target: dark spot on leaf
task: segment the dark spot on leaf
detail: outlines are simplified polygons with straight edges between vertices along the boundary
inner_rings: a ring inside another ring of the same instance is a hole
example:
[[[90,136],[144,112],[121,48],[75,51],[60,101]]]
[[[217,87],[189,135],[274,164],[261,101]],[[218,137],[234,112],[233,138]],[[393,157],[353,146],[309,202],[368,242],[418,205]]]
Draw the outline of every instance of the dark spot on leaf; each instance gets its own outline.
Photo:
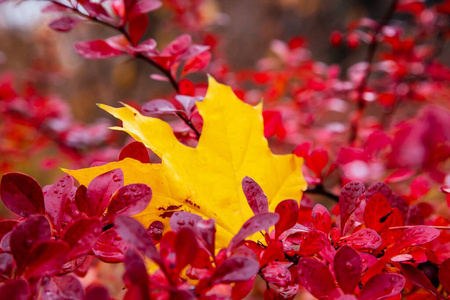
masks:
[[[392,211],[390,212],[386,215],[381,218],[380,218],[379,222],[381,223],[385,222],[388,217],[394,212]]]

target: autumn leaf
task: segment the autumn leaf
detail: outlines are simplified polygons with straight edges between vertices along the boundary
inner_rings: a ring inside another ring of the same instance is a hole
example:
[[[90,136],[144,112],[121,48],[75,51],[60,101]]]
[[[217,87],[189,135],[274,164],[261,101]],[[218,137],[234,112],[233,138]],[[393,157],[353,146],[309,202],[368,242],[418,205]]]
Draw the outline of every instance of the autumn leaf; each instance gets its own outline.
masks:
[[[180,143],[176,138],[169,124],[156,118],[142,116],[138,111],[129,106],[118,108],[101,105],[99,106],[123,122],[123,128],[115,127],[113,129],[126,131],[134,138],[144,144],[158,155],[163,160],[161,164],[142,163],[130,158],[100,166],[86,169],[65,171],[76,178],[80,184],[87,186],[96,176],[117,168],[123,169],[125,184],[142,183],[149,185],[153,192],[153,197],[148,207],[141,213],[135,216],[144,226],[148,226],[157,219],[164,223],[167,231],[170,217],[175,211],[182,210],[198,214],[204,218],[216,219],[217,231],[216,247],[224,248],[239,230],[244,222],[254,215],[242,190],[241,182],[247,175],[261,186],[269,201],[269,211],[274,211],[278,203],[286,199],[300,200],[306,183],[301,172],[302,159],[292,155],[274,155],[268,147],[268,143],[263,134],[262,104],[252,106],[244,103],[235,96],[230,87],[218,83],[210,77],[208,90],[204,101],[196,103],[204,122],[203,129],[197,148],[191,148]]]

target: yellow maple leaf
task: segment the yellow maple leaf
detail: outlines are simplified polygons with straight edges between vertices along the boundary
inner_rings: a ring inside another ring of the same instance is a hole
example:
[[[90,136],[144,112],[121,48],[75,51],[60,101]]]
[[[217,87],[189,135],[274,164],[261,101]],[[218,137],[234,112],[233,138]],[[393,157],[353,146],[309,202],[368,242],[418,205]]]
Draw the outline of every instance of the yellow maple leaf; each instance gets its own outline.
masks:
[[[153,197],[148,207],[141,213],[134,216],[147,227],[155,220],[160,220],[168,227],[169,216],[175,211],[182,210],[195,213],[205,218],[212,218],[216,220],[217,233],[216,238],[216,247],[221,248],[226,247],[233,236],[237,233],[244,222],[254,215],[243,193],[241,183],[244,176],[249,176],[261,186],[269,201],[269,211],[274,211],[277,204],[284,199],[300,200],[302,193],[306,188],[306,183],[301,172],[302,159],[292,155],[273,155],[263,134],[262,104],[253,107],[241,101],[235,96],[230,87],[218,83],[210,77],[208,90],[205,99],[197,104],[198,109],[204,120],[203,130],[197,147],[193,148],[181,144],[176,138],[169,124],[159,119],[143,116],[130,106],[119,108],[101,105],[103,109],[123,121],[123,128],[112,128],[128,132],[135,139],[143,143],[161,158],[162,164],[144,164],[129,158],[97,167],[77,170],[64,170],[86,186],[97,176],[113,169],[119,168],[123,171],[125,184],[142,183],[149,185],[153,192]]]

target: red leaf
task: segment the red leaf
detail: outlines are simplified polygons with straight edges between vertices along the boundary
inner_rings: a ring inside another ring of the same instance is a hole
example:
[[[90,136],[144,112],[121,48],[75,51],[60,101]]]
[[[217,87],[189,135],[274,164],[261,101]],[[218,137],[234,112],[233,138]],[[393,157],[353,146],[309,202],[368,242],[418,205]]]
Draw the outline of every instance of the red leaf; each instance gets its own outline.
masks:
[[[317,230],[312,230],[305,234],[302,234],[302,240],[298,241],[300,245],[300,252],[301,252],[309,256],[312,255],[316,254],[322,250],[328,242],[327,236],[324,232]],[[292,236],[292,241],[295,242],[296,238]]]
[[[219,265],[211,278],[211,282],[214,284],[223,283],[228,283],[244,281],[249,280],[256,275],[259,270],[259,263],[255,260],[247,257],[235,256],[226,260],[221,264]]]
[[[261,213],[268,212],[268,201],[267,197],[260,186],[250,177],[246,176],[242,181],[242,187],[243,191],[248,203],[252,210],[255,215]]]
[[[75,202],[76,206],[79,211],[88,215],[90,214],[90,210],[88,201],[87,200],[87,188],[83,185],[81,185],[81,186],[77,188],[75,195]]]
[[[107,230],[101,234],[97,242],[92,250],[95,256],[96,256],[103,261],[111,263],[119,262],[123,261],[125,252],[128,248],[129,244],[120,237],[114,228],[110,228],[112,229]]]
[[[277,205],[275,211],[280,217],[278,221],[275,226],[275,240],[277,240],[280,235],[287,230],[293,227],[297,222],[299,212],[299,208],[298,204],[295,200],[287,199],[289,200],[284,200]]]
[[[277,260],[281,261],[285,259],[285,256],[283,250],[283,244],[280,242],[272,242],[274,243],[270,243],[264,251],[262,256],[260,260],[260,267],[263,267],[269,263],[274,261]]]
[[[367,228],[360,230],[345,238],[341,238],[343,244],[351,245],[354,248],[358,250],[361,249],[375,249],[382,245],[382,238],[378,234],[378,233],[371,229]]]
[[[24,221],[20,223],[13,229],[11,233],[10,244],[11,252],[17,264],[18,268],[18,273],[21,274],[24,270],[29,253],[33,246],[40,242],[46,241],[51,238],[51,227],[47,219],[43,216],[39,216],[41,215],[31,217]]]
[[[161,51],[161,56],[169,56],[176,57],[181,55],[184,54],[191,44],[192,40],[191,36],[187,34],[183,34],[178,37],[174,40]]]
[[[215,235],[216,231],[215,224],[215,220],[213,219],[210,219],[206,220],[201,220],[196,223],[194,227],[198,237],[205,243],[205,247],[209,252],[211,256],[214,256],[215,252]]]
[[[318,261],[307,257],[303,257],[298,262],[298,274],[300,282],[314,297],[319,298],[325,298],[329,296],[336,288],[335,284],[334,279],[328,267],[322,263]]]
[[[288,268],[294,263],[290,262],[281,261],[279,262],[273,262],[269,263],[266,267],[262,269],[262,275],[264,279],[267,283],[273,284],[284,287],[290,283],[292,279],[292,275]]]
[[[11,280],[5,281],[5,283],[4,284],[0,286],[0,299],[17,300],[27,300],[30,298],[31,294],[30,289],[28,284],[25,280],[19,279],[13,279],[15,280]]]
[[[64,235],[63,240],[69,244],[71,248],[70,257],[75,258],[87,254],[97,242],[102,230],[101,223],[98,219],[94,218],[88,219],[80,219],[70,225],[67,229]]]
[[[328,162],[328,154],[326,150],[321,148],[319,148],[312,151],[312,152],[305,160],[306,166],[314,172],[319,179],[320,177],[321,179],[323,170],[326,166]]]
[[[309,142],[306,142],[297,146],[292,153],[299,157],[302,157],[306,159],[309,155],[310,150],[312,145],[312,143],[308,141]]]
[[[104,40],[93,40],[91,41],[78,42],[74,44],[74,48],[77,53],[81,56],[88,59],[98,59],[114,57],[123,54],[123,52],[112,47]]]
[[[316,229],[328,234],[330,231],[332,223],[330,214],[328,210],[322,205],[320,204],[316,204],[313,209],[311,215],[311,221],[313,225]]]
[[[87,287],[86,292],[85,299],[83,300],[109,300],[112,298],[110,298],[108,290],[104,286],[96,284],[94,284]]]
[[[149,289],[149,279],[146,266],[142,258],[138,253],[131,249],[128,249],[125,253],[125,272],[123,276],[123,279],[127,288],[127,293],[124,297],[124,299],[129,299],[150,300]],[[134,297],[138,295],[141,297]],[[133,297],[130,296],[133,295]]]
[[[162,261],[161,257],[157,251],[154,243],[145,229],[138,221],[131,217],[125,216],[119,216],[115,218],[114,224],[115,224],[117,233],[126,241],[132,245],[138,250],[161,266],[162,265]]]
[[[199,250],[199,245],[198,247],[197,239],[192,229],[188,227],[183,227],[185,228],[180,229],[178,233],[175,241],[176,263],[177,269],[179,273],[188,265],[193,263],[197,257],[197,254]],[[186,251],[187,248],[190,251]]]
[[[52,21],[49,25],[50,28],[56,31],[65,32],[72,30],[75,27],[82,21],[81,19],[72,17],[70,16],[64,16],[60,18]]]
[[[416,172],[410,169],[406,168],[404,168],[396,170],[389,175],[384,181],[386,182],[384,183],[399,182],[412,177]]]
[[[182,228],[185,227],[189,227],[192,229],[194,229],[196,223],[197,223],[203,219],[199,216],[195,214],[183,211],[178,211],[174,212],[170,219],[169,223],[172,230],[172,231],[177,232]]]
[[[415,178],[411,184],[411,195],[414,199],[418,199],[428,193],[430,189],[430,185],[429,181],[425,178],[420,176]]]
[[[414,266],[409,264],[404,264],[400,263],[400,269],[403,275],[410,281],[414,284],[428,291],[432,294],[439,299],[444,299],[444,298],[433,285],[427,276],[426,276]]]
[[[280,112],[276,110],[264,110],[263,112],[264,130],[264,135],[267,139],[268,138],[272,136],[277,135],[281,138],[285,138],[284,137],[286,133],[286,130],[282,122],[282,117],[281,112]]]
[[[149,20],[147,15],[145,14],[134,14],[129,20],[128,29],[131,42],[133,46],[137,45],[145,33],[149,24]]]
[[[68,257],[70,250],[69,246],[66,243],[54,241],[45,241],[47,242],[42,242],[33,247],[26,258],[27,262],[27,269],[25,274],[26,278],[50,277],[59,273],[62,266]]]
[[[108,206],[107,212],[105,216],[105,220],[114,216],[119,215],[129,215],[127,216],[138,214],[146,208],[150,202],[152,197],[152,191],[150,187],[144,184],[131,184],[120,188],[113,196]]]
[[[34,214],[43,213],[45,212],[44,205],[44,199],[41,187],[33,178],[25,174],[19,173],[5,173],[1,179],[0,194],[1,198],[6,207],[14,213],[24,217]]]
[[[365,188],[363,184],[359,182],[354,181],[347,184],[343,187],[339,196],[339,204],[341,223],[341,234],[344,234],[344,228],[346,222],[350,216],[360,204],[363,196],[364,196],[364,192]]]
[[[162,237],[164,228],[164,224],[160,221],[156,220],[151,223],[147,229],[147,231],[150,235],[153,240],[156,241],[160,241]]]
[[[231,298],[234,300],[244,299],[252,290],[255,282],[256,276],[255,276],[250,279],[246,281],[236,283],[233,287],[232,290],[232,294]]]
[[[393,247],[389,249],[387,254],[394,255],[403,249],[413,246],[421,245],[430,242],[436,238],[440,235],[440,231],[434,228],[422,225],[419,225],[406,229],[402,234],[399,239],[394,245]]]
[[[358,300],[371,300],[382,299],[388,297],[394,296],[400,293],[403,288],[405,284],[405,279],[402,275],[391,273],[382,273],[376,275],[369,280],[367,282],[363,287],[360,294]]]
[[[13,220],[1,220],[0,223],[0,240],[16,226],[20,222]]]
[[[64,207],[68,197],[72,190],[74,182],[72,176],[66,175],[55,184],[51,186],[47,192],[44,197],[45,209],[57,232],[59,232],[61,228],[61,224],[63,212]]]
[[[124,159],[127,158],[131,158],[139,161],[142,163],[150,163],[150,160],[147,148],[146,147],[143,143],[136,141],[129,144],[123,148],[119,155],[119,161]]]
[[[130,14],[146,14],[157,9],[161,7],[162,3],[160,1],[156,0],[141,0],[143,1],[136,2],[136,3],[133,7],[129,13]]]
[[[114,169],[95,178],[90,182],[88,186],[86,195],[88,204],[89,211],[88,216],[91,217],[96,217],[101,216],[104,211],[108,205],[113,195],[117,190],[123,186],[124,179],[123,178],[123,173],[121,169]]]
[[[228,249],[230,251],[235,247],[239,245],[244,239],[253,234],[262,230],[264,230],[276,224],[279,219],[279,215],[275,213],[268,212],[266,213],[261,213],[254,216],[245,222],[239,231],[232,239],[229,244]]]
[[[83,286],[78,278],[72,275],[65,275],[51,278],[46,285],[44,285],[41,295],[42,300],[66,299],[75,300],[84,300],[85,295]]]
[[[440,265],[438,274],[439,280],[440,282],[447,291],[450,292],[450,258],[448,259],[447,259]]]
[[[195,85],[188,79],[183,79],[178,83],[179,89],[179,93],[181,94],[176,97],[176,98],[181,104],[186,103],[190,103],[187,105],[183,105],[185,109],[189,116],[191,114],[193,109],[195,106]],[[189,96],[189,101],[181,101],[178,99],[187,99],[185,98],[180,98],[180,96]],[[189,110],[188,108],[187,106],[189,106]]]
[[[208,51],[205,51],[200,53],[195,56],[190,58],[185,62],[183,66],[182,74],[181,76],[183,77],[191,73],[193,73],[201,70],[205,68],[209,63],[211,59],[212,54]]]
[[[158,99],[157,99],[149,101],[142,106],[142,111],[144,116],[150,116],[171,115],[175,115],[178,111],[172,103],[166,100]]]
[[[334,258],[333,267],[335,276],[338,283],[341,289],[347,294],[353,294],[360,280],[362,271],[362,260],[358,252],[351,247],[346,245],[344,245],[337,251]]]
[[[393,218],[392,213],[393,213],[392,209],[390,205],[386,199],[382,194],[378,193],[371,198],[367,203],[364,212],[364,220],[367,228],[370,228],[380,233],[388,228],[392,223]]]

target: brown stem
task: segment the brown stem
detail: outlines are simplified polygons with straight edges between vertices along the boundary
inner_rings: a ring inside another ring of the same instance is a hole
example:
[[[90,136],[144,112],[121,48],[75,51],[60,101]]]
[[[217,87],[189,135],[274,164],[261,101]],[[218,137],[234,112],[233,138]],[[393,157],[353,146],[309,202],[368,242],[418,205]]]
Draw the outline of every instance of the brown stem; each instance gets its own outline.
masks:
[[[367,86],[369,76],[371,75],[373,62],[378,45],[377,37],[381,32],[384,26],[386,26],[393,15],[396,9],[399,0],[393,0],[390,6],[386,12],[382,20],[375,29],[373,34],[373,38],[369,45],[369,47],[365,61],[367,62],[367,67],[366,72],[359,85],[357,89],[357,110],[355,115],[351,123],[350,128],[350,136],[349,140],[350,144],[354,144],[357,138],[358,134],[359,123],[364,113],[364,110],[366,106],[366,102],[363,97],[364,96],[364,92]]]
[[[319,184],[312,188],[309,188],[303,193],[308,194],[318,194],[324,196],[333,200],[337,202],[339,201],[339,196],[334,194],[330,192],[325,190],[324,186],[321,184]]]

